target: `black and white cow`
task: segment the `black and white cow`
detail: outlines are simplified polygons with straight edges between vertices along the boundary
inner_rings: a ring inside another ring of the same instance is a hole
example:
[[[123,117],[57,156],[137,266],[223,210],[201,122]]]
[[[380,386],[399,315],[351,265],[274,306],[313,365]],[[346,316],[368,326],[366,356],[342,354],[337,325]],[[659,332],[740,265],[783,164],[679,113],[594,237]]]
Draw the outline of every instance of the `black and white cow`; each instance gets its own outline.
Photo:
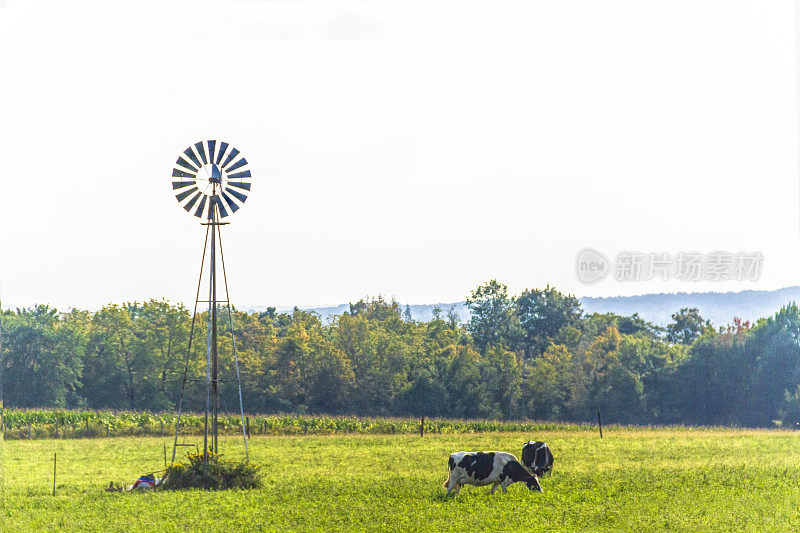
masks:
[[[457,452],[450,455],[449,462],[449,475],[444,485],[448,493],[454,492],[458,493],[461,486],[466,484],[479,486],[493,485],[490,493],[494,493],[499,485],[505,494],[509,485],[515,482],[525,482],[529,489],[541,491],[537,476],[531,474],[522,466],[514,455],[507,452],[487,451],[485,452]]]
[[[523,445],[522,454],[522,464],[532,472],[535,476],[540,477],[547,473],[551,472],[554,460],[553,454],[546,443],[539,441],[530,441]]]

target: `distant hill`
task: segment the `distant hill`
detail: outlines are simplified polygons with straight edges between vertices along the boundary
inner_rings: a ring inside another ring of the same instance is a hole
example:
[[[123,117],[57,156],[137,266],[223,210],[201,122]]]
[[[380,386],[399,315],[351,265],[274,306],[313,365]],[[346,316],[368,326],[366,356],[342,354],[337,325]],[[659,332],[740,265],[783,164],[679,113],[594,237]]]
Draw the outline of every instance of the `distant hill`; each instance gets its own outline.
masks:
[[[665,325],[671,322],[671,315],[682,307],[697,307],[701,315],[717,326],[731,324],[734,317],[752,321],[771,316],[782,307],[793,302],[800,302],[800,287],[796,286],[770,291],[758,291],[752,290],[721,293],[712,292],[698,293],[662,293],[627,297],[579,298],[586,313],[601,312],[611,312],[623,315],[628,315],[638,312],[641,317],[656,324]]]
[[[772,315],[783,306],[793,302],[800,302],[800,285],[771,291],[762,291],[750,290],[738,292],[672,293],[662,293],[634,296],[600,297],[583,297],[579,299],[586,313],[600,313],[611,312],[621,315],[631,315],[636,312],[644,319],[663,326],[671,322],[671,314],[684,307],[697,307],[704,318],[708,319],[717,326],[731,323],[734,317],[752,321]],[[440,307],[445,315],[452,307],[463,322],[469,320],[469,311],[463,302],[410,305],[412,319],[426,321],[432,319],[434,307]],[[336,306],[311,308],[325,320],[349,310],[349,303]],[[243,309],[250,311],[264,311],[266,306],[254,306]],[[279,312],[290,312],[292,307],[278,307]]]

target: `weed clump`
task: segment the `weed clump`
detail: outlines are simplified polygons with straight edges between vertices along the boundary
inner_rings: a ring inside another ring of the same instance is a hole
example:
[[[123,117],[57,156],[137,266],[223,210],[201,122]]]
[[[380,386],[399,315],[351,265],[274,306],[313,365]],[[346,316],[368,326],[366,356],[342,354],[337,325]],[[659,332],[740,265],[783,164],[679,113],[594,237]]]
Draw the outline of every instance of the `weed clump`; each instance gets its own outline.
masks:
[[[192,488],[198,488],[208,490],[221,490],[241,488],[259,488],[262,484],[262,478],[259,466],[239,461],[233,461],[222,459],[219,455],[209,453],[207,462],[203,462],[203,454],[188,454],[188,464],[180,463],[174,464],[168,468],[162,486],[166,490],[176,490]]]

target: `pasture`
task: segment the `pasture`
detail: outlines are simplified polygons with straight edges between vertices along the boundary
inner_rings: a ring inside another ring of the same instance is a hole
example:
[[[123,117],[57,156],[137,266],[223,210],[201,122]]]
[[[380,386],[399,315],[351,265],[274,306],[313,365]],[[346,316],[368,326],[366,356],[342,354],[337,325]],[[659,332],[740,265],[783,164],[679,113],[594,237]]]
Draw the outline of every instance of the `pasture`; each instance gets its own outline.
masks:
[[[770,430],[608,429],[603,440],[591,431],[543,431],[536,433],[489,433],[436,435],[258,436],[251,439],[251,460],[262,466],[265,476],[264,488],[250,491],[204,492],[107,493],[102,490],[110,481],[131,483],[140,474],[163,467],[163,445],[169,439],[153,437],[5,441],[3,445],[4,475],[3,531],[85,530],[122,531],[145,530],[171,531],[348,530],[410,531],[651,530],[705,531],[710,530],[791,531],[800,530],[800,433]],[[533,438],[548,441],[556,457],[553,475],[542,479],[543,493],[529,492],[521,482],[511,486],[508,493],[489,495],[489,488],[465,486],[457,496],[445,496],[442,484],[447,476],[447,457],[452,451],[503,450],[520,455],[522,443]],[[242,453],[241,440],[225,436],[219,445],[229,459]],[[58,453],[57,495],[52,497],[52,453]]]

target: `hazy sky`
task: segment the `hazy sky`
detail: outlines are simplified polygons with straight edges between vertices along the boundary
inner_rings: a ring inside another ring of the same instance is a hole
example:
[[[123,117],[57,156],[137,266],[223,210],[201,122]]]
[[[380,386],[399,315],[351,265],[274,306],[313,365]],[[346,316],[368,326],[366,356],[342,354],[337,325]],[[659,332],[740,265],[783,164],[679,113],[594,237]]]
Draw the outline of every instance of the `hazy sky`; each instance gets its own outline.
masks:
[[[228,140],[245,154],[253,170],[253,195],[223,231],[233,303],[241,305],[313,305],[342,303],[377,293],[411,303],[459,301],[481,282],[497,277],[515,291],[550,283],[565,291],[592,296],[670,291],[768,289],[800,284],[800,200],[798,191],[795,10],[793,1],[648,1],[438,2],[386,1],[108,2],[8,0],[0,12],[0,138],[1,174],[0,280],[4,305],[53,304],[63,308],[160,297],[192,301],[205,230],[176,203],[170,187],[172,165],[183,148],[202,139]],[[619,282],[609,279],[588,287],[575,274],[575,255],[586,246],[603,252],[760,251],[765,259],[759,282]]]

